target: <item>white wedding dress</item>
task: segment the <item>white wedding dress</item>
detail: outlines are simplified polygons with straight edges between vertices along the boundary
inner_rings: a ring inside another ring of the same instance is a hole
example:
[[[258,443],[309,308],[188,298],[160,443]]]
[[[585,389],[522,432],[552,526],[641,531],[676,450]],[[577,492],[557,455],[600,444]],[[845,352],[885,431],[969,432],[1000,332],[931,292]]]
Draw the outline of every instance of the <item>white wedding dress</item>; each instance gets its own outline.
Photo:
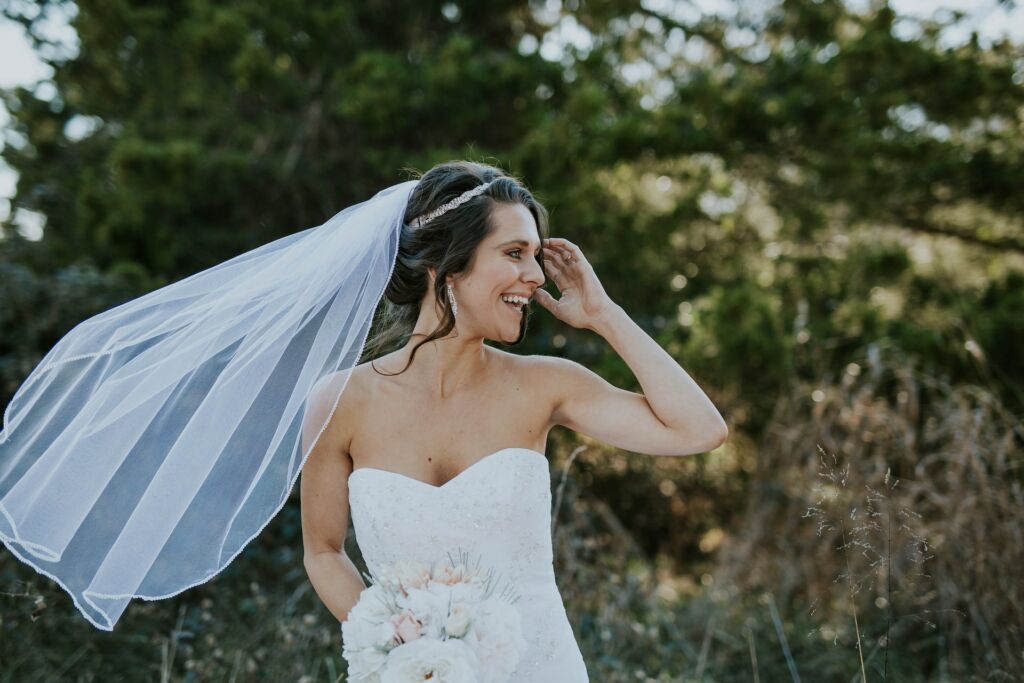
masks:
[[[375,575],[401,558],[439,564],[468,551],[470,559],[495,568],[501,585],[511,581],[520,597],[514,605],[520,612],[527,649],[509,680],[518,683],[582,683],[590,680],[555,581],[551,533],[551,482],[548,461],[540,451],[512,446],[487,455],[439,487],[395,472],[369,467],[356,468],[349,476],[349,499],[356,540],[369,570]]]

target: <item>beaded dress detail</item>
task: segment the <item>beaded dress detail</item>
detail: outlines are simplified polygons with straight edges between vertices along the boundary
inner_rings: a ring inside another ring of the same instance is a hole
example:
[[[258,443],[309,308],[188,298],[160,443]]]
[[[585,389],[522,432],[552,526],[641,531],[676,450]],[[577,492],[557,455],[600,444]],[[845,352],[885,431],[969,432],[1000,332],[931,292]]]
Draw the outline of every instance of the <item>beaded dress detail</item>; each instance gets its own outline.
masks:
[[[551,481],[547,457],[535,450],[515,447],[502,449],[483,457],[440,487],[395,472],[369,467],[356,468],[349,476],[349,499],[356,540],[369,570],[375,575],[401,558],[439,564],[467,552],[500,574],[501,583],[513,582],[519,598],[514,606],[519,610],[528,647],[509,681],[540,683],[586,683],[590,680],[555,581],[551,533]]]

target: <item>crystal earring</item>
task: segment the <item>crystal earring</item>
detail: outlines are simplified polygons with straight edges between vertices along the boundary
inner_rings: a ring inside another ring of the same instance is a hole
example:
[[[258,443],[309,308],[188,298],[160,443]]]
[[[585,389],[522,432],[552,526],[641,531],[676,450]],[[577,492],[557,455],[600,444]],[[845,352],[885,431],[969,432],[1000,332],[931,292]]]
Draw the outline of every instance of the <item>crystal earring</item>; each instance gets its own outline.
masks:
[[[447,283],[448,297],[450,302],[451,302],[453,318],[457,315],[457,303],[454,296],[451,283]]]

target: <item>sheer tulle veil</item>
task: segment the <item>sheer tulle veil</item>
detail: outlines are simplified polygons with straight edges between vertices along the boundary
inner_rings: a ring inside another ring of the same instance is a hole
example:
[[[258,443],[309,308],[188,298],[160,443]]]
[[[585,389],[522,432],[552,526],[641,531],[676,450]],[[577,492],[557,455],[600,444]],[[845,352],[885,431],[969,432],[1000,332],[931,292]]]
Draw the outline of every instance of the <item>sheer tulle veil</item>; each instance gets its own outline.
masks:
[[[387,187],[366,201],[347,207],[321,225],[289,235],[87,319],[72,329],[49,351],[21,385],[5,410],[0,438],[0,538],[13,554],[66,589],[85,618],[98,628],[111,631],[132,599],[165,599],[208,580],[224,569],[282,508],[307,456],[300,439],[306,399],[319,379],[358,364],[373,318],[393,269],[407,204],[416,179]]]

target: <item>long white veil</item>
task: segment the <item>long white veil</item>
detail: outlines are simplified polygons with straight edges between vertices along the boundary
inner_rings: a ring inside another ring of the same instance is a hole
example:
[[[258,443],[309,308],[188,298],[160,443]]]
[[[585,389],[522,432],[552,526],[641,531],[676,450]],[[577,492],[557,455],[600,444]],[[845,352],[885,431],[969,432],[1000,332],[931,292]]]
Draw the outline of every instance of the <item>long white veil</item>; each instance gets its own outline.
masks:
[[[407,202],[417,180],[389,186],[370,199],[344,209],[322,225],[291,234],[83,321],[52,348],[19,388],[5,411],[0,439],[0,540],[20,559],[63,586],[90,623],[110,632],[132,599],[165,599],[208,580],[227,566],[283,506],[309,452],[301,451],[301,428],[307,396],[320,377],[358,364],[376,308],[393,271]]]

